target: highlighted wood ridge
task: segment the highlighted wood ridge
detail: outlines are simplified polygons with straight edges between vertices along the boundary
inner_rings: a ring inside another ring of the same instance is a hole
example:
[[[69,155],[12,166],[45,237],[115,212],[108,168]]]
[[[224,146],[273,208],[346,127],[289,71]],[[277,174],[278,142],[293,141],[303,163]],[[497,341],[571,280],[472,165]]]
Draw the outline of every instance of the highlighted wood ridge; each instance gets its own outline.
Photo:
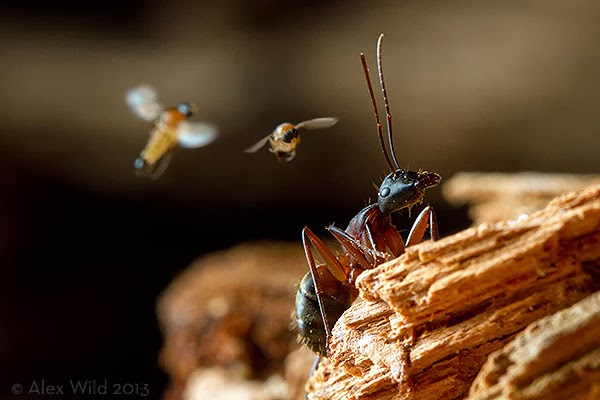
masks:
[[[580,190],[600,183],[600,175],[582,175],[559,173],[552,174],[531,172],[509,173],[500,173],[462,172],[455,175],[445,183],[442,189],[445,198],[451,203],[457,205],[469,203],[469,214],[476,224],[487,222],[497,222],[515,218],[524,213],[532,213],[542,209],[554,198],[563,194]]]
[[[600,184],[582,191],[569,194],[553,200],[545,209],[513,221],[481,225],[436,242],[427,242],[408,248],[404,256],[361,274],[357,284],[364,301],[355,304],[343,314],[333,330],[330,362],[323,362],[307,383],[310,399],[456,399],[468,397],[470,387],[490,353],[503,348],[533,322],[569,307],[594,293],[600,286]],[[588,355],[595,360],[595,373],[598,374],[598,333]],[[580,352],[574,341],[563,341],[561,345],[567,355],[571,346],[574,352]],[[476,399],[493,399],[498,397],[490,396]],[[560,358],[568,363],[569,356]]]
[[[600,399],[600,290],[577,303],[569,308],[535,322],[522,332],[509,344],[489,357],[471,388],[470,400],[487,400],[509,395],[514,399]]]

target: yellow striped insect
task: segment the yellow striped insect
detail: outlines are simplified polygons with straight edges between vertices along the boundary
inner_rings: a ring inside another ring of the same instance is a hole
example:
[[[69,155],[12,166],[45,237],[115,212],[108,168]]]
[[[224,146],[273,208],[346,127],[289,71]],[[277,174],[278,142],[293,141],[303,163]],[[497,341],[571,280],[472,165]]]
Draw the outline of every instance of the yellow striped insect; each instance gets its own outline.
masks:
[[[290,162],[295,156],[297,147],[300,142],[300,136],[298,130],[305,129],[311,130],[328,128],[334,125],[338,122],[338,118],[326,117],[322,118],[317,118],[301,122],[295,125],[288,122],[278,125],[274,131],[244,151],[248,153],[253,153],[257,151],[268,143],[270,144],[269,151],[274,154],[278,161],[283,161]]]
[[[151,122],[152,126],[149,138],[145,146],[134,163],[135,173],[156,180],[166,169],[172,157],[172,150],[178,145],[184,148],[196,148],[204,146],[213,141],[217,135],[217,130],[215,126],[209,123],[188,121],[196,112],[195,106],[187,102],[182,102],[173,107],[163,108],[158,101],[156,92],[151,86],[144,84],[129,90],[125,97],[128,105],[134,114],[144,121]]]

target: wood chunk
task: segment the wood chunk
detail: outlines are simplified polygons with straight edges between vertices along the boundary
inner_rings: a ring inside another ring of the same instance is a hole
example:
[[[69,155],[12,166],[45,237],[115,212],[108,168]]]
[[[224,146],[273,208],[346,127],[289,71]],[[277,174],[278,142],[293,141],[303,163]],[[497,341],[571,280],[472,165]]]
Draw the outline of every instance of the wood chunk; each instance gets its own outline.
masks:
[[[535,322],[522,332],[509,344],[502,349],[490,355],[471,388],[469,400],[483,400],[505,398],[509,393],[512,399],[572,399],[576,397],[591,398],[592,393],[600,394],[600,292],[596,292],[571,307]]]
[[[445,183],[442,189],[445,198],[451,203],[458,205],[470,203],[469,213],[475,224],[495,222],[516,218],[520,215],[535,212],[546,206],[554,197],[600,183],[600,175],[548,174],[529,172],[511,174],[495,173],[470,173],[458,173]]]
[[[240,400],[280,400],[288,398],[288,386],[281,376],[275,374],[271,376],[265,381],[250,380],[240,376],[233,376],[229,371],[217,367],[213,368],[202,368],[195,370],[191,376],[182,396],[183,400],[229,400],[233,399]]]
[[[349,373],[343,368],[338,368],[326,359],[323,359],[318,368],[309,380],[307,387],[308,399],[313,400],[344,399],[354,399],[359,398],[373,400],[384,400],[393,399],[397,392],[397,384],[386,373],[383,369],[374,366],[365,374],[359,378]]]
[[[409,248],[403,256],[364,273],[358,278],[357,285],[364,301],[356,303],[344,313],[334,328],[330,348],[330,364],[323,363],[308,383],[311,399],[411,399],[420,400],[457,399],[466,397],[471,384],[489,354],[502,348],[535,321],[569,307],[598,290],[600,283],[600,184],[582,191],[569,194],[553,200],[545,209],[517,220],[475,227],[436,242],[426,242]],[[587,361],[578,368],[588,368],[591,364]]]
[[[193,371],[201,367],[217,367],[228,371],[235,377],[240,376],[245,379],[263,380],[275,373],[283,375],[285,358],[293,350],[299,347],[296,341],[296,334],[289,328],[297,284],[308,269],[300,243],[257,243],[240,245],[228,250],[204,256],[175,278],[159,299],[157,307],[158,319],[164,334],[164,342],[159,361],[170,377],[170,387],[165,397],[180,400],[182,391]]]
[[[306,390],[306,381],[309,376],[316,358],[316,355],[305,346],[302,347],[290,353],[286,359],[284,377],[289,389],[287,400],[305,400]]]

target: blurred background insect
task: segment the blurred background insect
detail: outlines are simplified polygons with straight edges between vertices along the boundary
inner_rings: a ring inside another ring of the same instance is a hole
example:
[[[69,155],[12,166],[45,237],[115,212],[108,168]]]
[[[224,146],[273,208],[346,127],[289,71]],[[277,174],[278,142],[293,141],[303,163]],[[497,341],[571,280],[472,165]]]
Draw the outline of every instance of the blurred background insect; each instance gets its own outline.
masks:
[[[172,156],[172,151],[177,144],[184,148],[197,148],[207,145],[217,137],[217,130],[215,126],[209,123],[188,121],[196,112],[195,106],[187,102],[180,102],[175,107],[163,108],[158,101],[156,92],[151,86],[144,84],[129,90],[126,94],[126,101],[131,109],[140,119],[152,123],[150,136],[144,148],[134,163],[135,173],[156,180],[166,169]]]
[[[332,328],[345,310],[349,308],[358,295],[358,291],[355,285],[356,279],[365,269],[372,269],[387,259],[389,254],[397,257],[404,252],[405,247],[421,242],[428,226],[432,240],[438,240],[438,231],[436,218],[432,207],[428,206],[418,215],[409,233],[406,244],[391,220],[391,214],[402,209],[409,209],[422,202],[425,190],[440,183],[441,177],[436,172],[422,171],[408,171],[400,168],[394,150],[392,130],[392,120],[383,76],[382,57],[383,34],[380,34],[377,46],[379,76],[386,112],[389,155],[384,143],[382,127],[365,56],[361,52],[361,59],[376,119],[379,139],[383,154],[391,172],[385,177],[379,189],[378,202],[363,208],[350,222],[345,231],[332,225],[327,228],[341,246],[344,253],[337,255],[306,226],[302,232],[303,246],[310,270],[302,279],[296,297],[296,321],[300,340],[318,355],[313,370],[317,366],[320,356],[328,356],[328,346]],[[325,263],[317,265],[313,253],[313,247]]]
[[[321,117],[301,122],[295,125],[288,122],[278,125],[273,132],[262,139],[244,151],[248,153],[254,153],[264,146],[268,141],[270,145],[269,151],[274,154],[278,161],[283,161],[290,162],[295,156],[297,147],[300,142],[300,138],[298,130],[303,129],[311,130],[328,128],[334,125],[338,122],[338,118],[326,117]]]

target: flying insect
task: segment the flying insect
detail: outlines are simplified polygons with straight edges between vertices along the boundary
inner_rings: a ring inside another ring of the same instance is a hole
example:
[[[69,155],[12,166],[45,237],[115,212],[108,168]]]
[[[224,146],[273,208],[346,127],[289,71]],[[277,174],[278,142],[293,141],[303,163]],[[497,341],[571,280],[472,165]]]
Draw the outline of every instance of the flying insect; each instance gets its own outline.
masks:
[[[150,136],[145,146],[134,163],[134,167],[136,175],[147,177],[154,180],[158,178],[166,169],[172,157],[172,151],[178,145],[184,148],[199,148],[211,143],[217,136],[217,128],[212,124],[201,122],[190,122],[189,120],[196,112],[196,108],[192,103],[182,102],[173,107],[163,108],[158,100],[156,91],[149,85],[144,84],[127,91],[125,98],[128,105],[134,114],[141,119],[151,123]]]
[[[334,125],[338,122],[338,118],[326,117],[321,117],[301,122],[295,125],[289,122],[283,123],[277,126],[274,131],[250,147],[244,150],[244,152],[253,153],[265,146],[268,141],[270,145],[269,151],[274,154],[278,161],[284,161],[289,162],[296,156],[296,149],[300,142],[300,137],[299,130],[304,129],[311,130],[328,128]]]

